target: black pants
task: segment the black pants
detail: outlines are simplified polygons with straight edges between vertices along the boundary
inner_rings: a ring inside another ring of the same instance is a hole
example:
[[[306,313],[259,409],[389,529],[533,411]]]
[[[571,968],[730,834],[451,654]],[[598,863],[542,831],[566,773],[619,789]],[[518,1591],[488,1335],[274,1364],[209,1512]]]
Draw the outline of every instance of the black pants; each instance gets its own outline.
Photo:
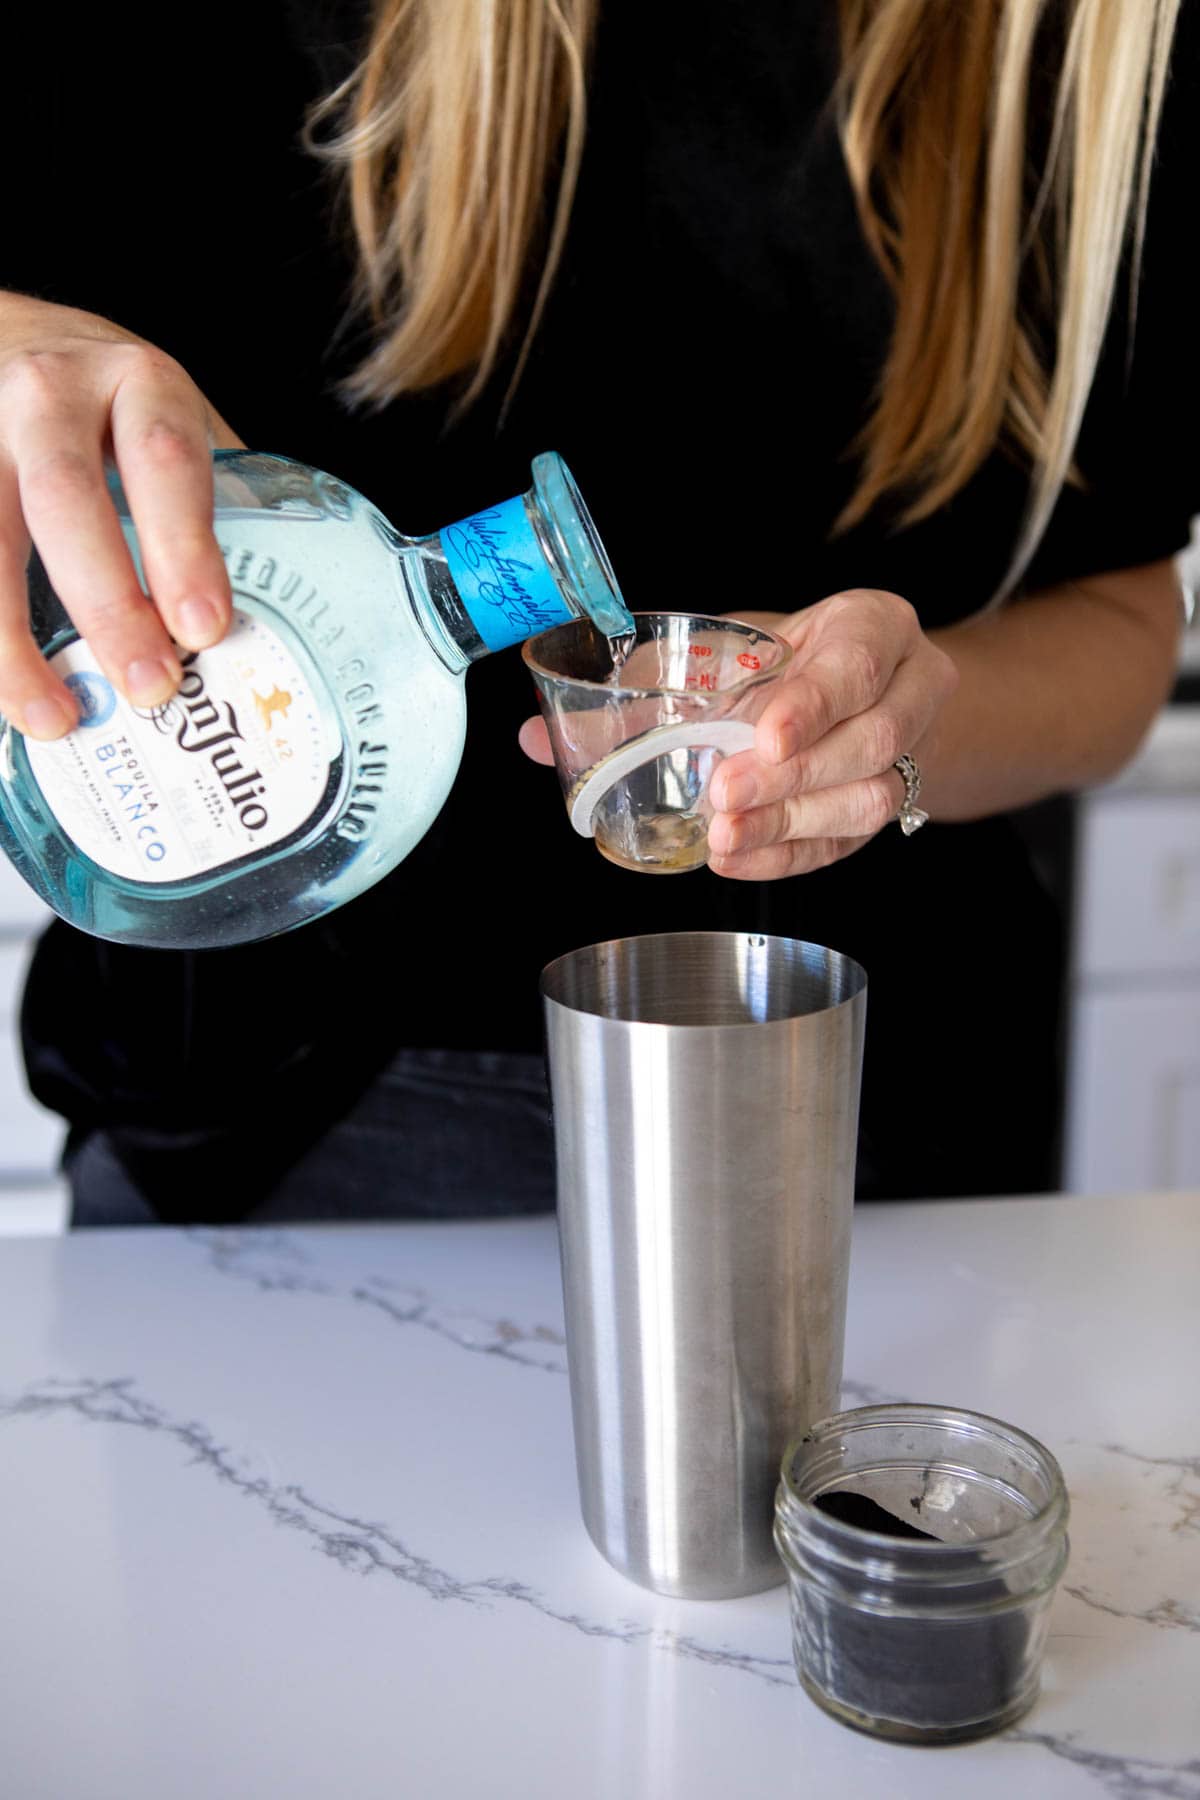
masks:
[[[294,1166],[273,1190],[246,1209],[247,1224],[325,1220],[482,1217],[542,1212],[554,1206],[553,1144],[543,1059],[535,1055],[407,1049],[398,1053],[356,1104]],[[73,1227],[156,1224],[160,1218],[125,1171],[106,1133],[89,1135],[66,1161],[73,1196]]]

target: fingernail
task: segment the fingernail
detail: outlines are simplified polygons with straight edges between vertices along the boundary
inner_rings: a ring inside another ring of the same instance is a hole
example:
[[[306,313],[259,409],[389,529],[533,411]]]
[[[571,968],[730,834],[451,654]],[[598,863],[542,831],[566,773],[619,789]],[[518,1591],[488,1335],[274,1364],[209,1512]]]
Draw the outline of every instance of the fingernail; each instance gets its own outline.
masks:
[[[723,811],[734,812],[746,809],[753,805],[758,791],[756,779],[748,773],[738,773],[725,782]]]
[[[721,872],[735,871],[745,866],[749,859],[749,852],[745,851],[716,854],[713,860],[721,865]]]
[[[24,735],[43,740],[53,740],[63,735],[76,723],[76,719],[67,708],[55,700],[44,698],[35,698],[24,707],[22,715]]]
[[[203,599],[191,598],[182,602],[178,610],[179,636],[189,648],[202,649],[216,642],[220,636],[222,621],[217,609],[211,602]]]
[[[125,687],[129,698],[137,706],[152,706],[160,704],[174,693],[180,681],[182,672],[179,666],[166,658],[160,659],[137,659],[127,667],[125,674]]]
[[[777,760],[782,763],[792,759],[798,753],[801,746],[798,728],[791,724],[784,724],[775,735],[775,751]]]

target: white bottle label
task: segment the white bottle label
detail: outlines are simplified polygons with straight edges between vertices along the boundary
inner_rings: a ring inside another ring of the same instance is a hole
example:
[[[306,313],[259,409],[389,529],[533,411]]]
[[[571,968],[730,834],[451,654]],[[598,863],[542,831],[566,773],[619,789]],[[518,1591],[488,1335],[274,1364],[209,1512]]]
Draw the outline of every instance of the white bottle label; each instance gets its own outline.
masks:
[[[49,660],[79,703],[80,723],[69,735],[52,743],[24,740],[32,773],[61,826],[82,852],[103,869],[130,880],[163,884],[202,876],[288,838],[314,814],[326,789],[338,743],[332,743],[311,685],[281,638],[256,616],[237,610],[231,632],[217,646],[184,658],[184,677],[177,695],[154,711],[134,708],[102,674],[85,639],[76,640]]]

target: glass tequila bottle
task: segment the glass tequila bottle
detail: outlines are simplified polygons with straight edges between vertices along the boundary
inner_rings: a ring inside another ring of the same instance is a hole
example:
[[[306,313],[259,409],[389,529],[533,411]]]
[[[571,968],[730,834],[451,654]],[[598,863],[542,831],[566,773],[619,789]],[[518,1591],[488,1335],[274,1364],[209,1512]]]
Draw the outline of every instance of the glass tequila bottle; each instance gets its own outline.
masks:
[[[215,528],[233,588],[234,624],[220,645],[183,657],[183,682],[166,706],[135,709],[105,677],[33,558],[30,608],[38,643],[79,704],[77,727],[56,743],[33,741],[0,719],[0,845],[40,897],[74,926],[117,942],[196,949],[250,941],[285,932],[349,900],[387,874],[412,850],[441,810],[459,766],[465,735],[465,673],[472,661],[572,617],[588,616],[614,641],[633,626],[586,508],[564,463],[552,452],[534,460],[531,491],[418,539],[404,538],[362,495],[330,476],[281,457],[239,451],[215,453]],[[111,489],[136,564],[138,543],[116,474]]]

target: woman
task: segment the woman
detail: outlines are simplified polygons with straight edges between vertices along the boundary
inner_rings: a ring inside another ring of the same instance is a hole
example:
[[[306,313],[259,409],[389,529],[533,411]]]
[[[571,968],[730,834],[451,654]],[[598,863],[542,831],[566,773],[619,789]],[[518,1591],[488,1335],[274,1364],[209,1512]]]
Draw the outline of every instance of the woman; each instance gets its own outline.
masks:
[[[1172,564],[1198,499],[1161,426],[1191,349],[1171,261],[1187,178],[1194,56],[1174,0],[934,0],[760,0],[751,8],[503,0],[467,7],[385,0],[372,22],[313,4],[205,15],[209,33],[132,95],[126,46],[88,20],[67,68],[49,43],[31,66],[57,68],[48,156],[26,225],[6,234],[11,295],[0,304],[0,437],[5,467],[2,709],[36,736],[68,728],[62,696],[23,632],[21,569],[29,536],[111,675],[144,704],[172,690],[178,645],[203,647],[226,628],[230,592],[209,525],[207,440],[281,450],[344,475],[407,530],[428,529],[523,486],[530,454],[552,444],[573,464],[634,606],[766,615],[796,644],[795,671],[747,751],[715,777],[711,873],[654,883],[611,867],[569,836],[553,782],[516,747],[531,695],[515,656],[473,671],[467,761],[439,825],[394,876],[360,901],[295,936],[214,957],[129,952],[51,926],[31,972],[24,1024],[34,1091],[68,1117],[77,1220],[514,1210],[553,1202],[536,987],[539,966],[575,944],[654,929],[755,927],[821,940],[860,957],[872,980],[859,1187],[864,1196],[1025,1190],[1054,1185],[1060,925],[1005,812],[1112,773],[1137,744],[1169,686],[1180,609]],[[154,606],[141,602],[100,479],[109,441],[135,506]],[[890,824],[905,794],[900,757],[915,758],[933,825],[908,841]],[[333,91],[312,122],[325,167],[297,139],[305,109]],[[89,156],[102,144],[103,190],[88,194]],[[352,261],[362,302],[345,323]]]

